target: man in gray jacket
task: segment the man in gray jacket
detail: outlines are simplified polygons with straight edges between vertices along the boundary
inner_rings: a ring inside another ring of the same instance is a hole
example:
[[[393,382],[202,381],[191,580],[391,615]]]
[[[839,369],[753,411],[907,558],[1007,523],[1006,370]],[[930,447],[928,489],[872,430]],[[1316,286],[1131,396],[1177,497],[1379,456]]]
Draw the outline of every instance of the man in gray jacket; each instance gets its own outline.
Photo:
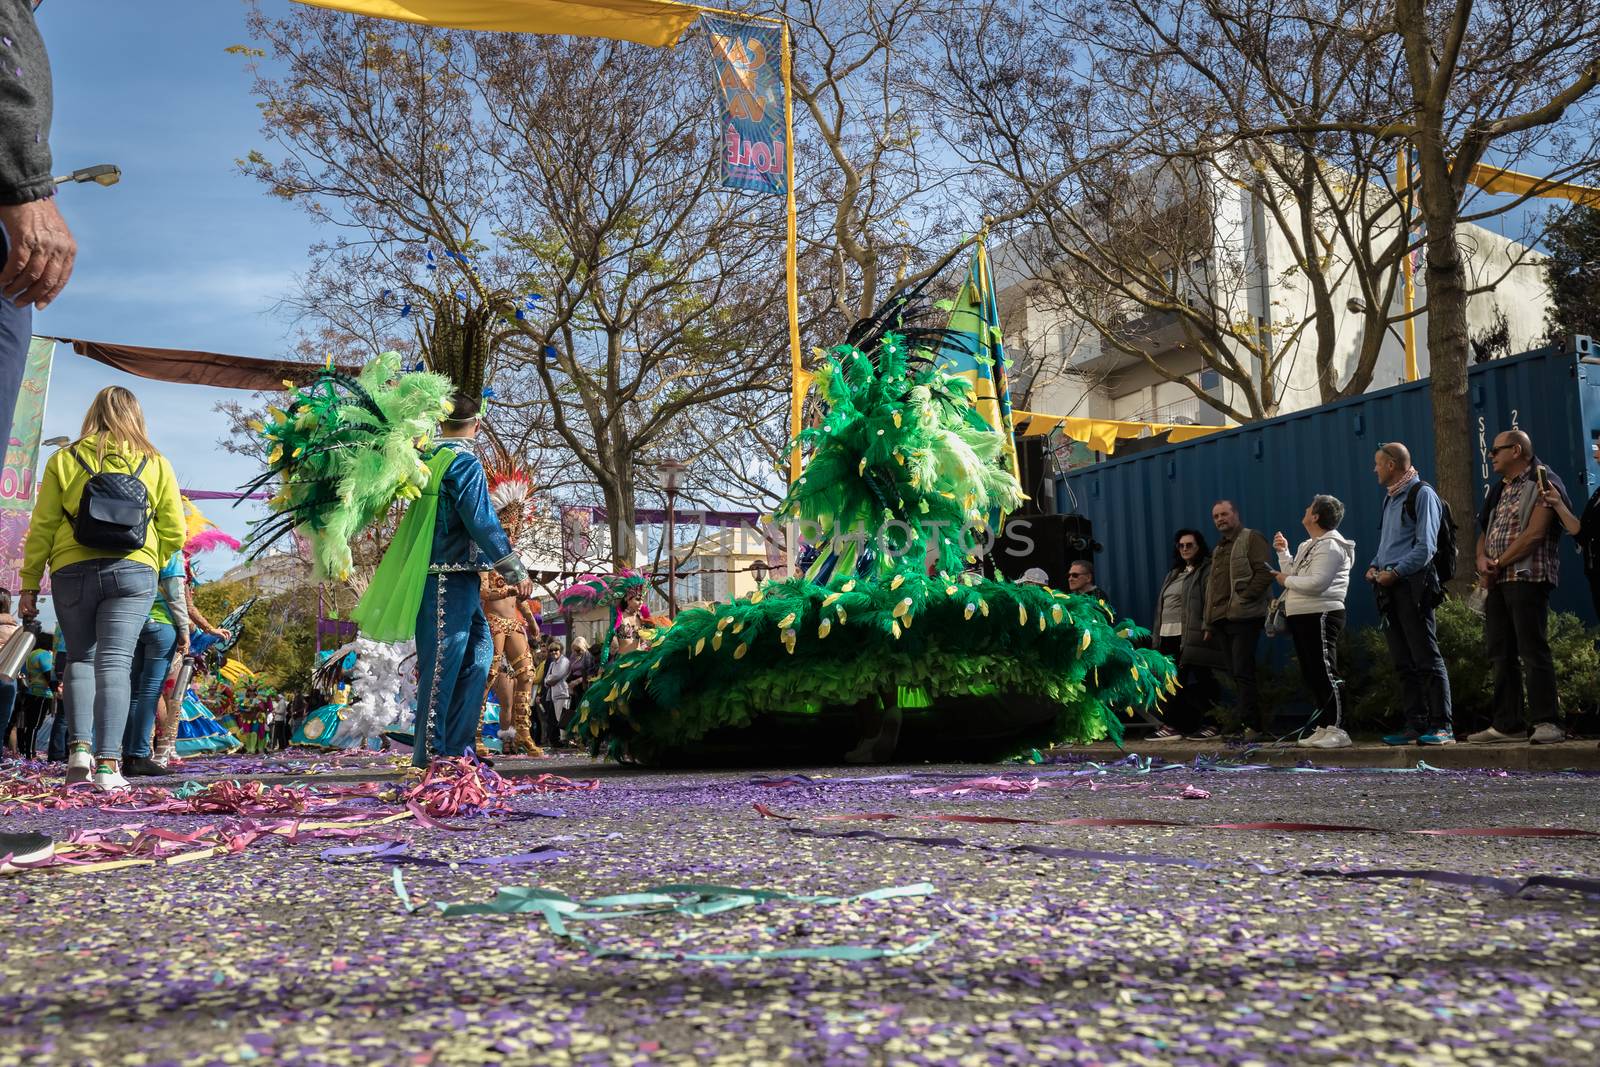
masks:
[[[1247,740],[1267,734],[1271,713],[1262,709],[1259,698],[1256,655],[1270,600],[1269,591],[1272,581],[1268,545],[1262,534],[1243,526],[1235,503],[1221,499],[1213,507],[1213,523],[1221,537],[1213,552],[1206,594],[1204,619],[1207,643],[1217,640],[1228,662],[1241,720],[1245,724]]]
[[[12,421],[30,344],[33,308],[43,309],[57,297],[70,279],[76,253],[76,244],[56,205],[49,137],[53,101],[49,60],[33,16],[34,0],[0,0],[0,228],[4,242],[4,265],[0,269],[0,451],[10,441]]]

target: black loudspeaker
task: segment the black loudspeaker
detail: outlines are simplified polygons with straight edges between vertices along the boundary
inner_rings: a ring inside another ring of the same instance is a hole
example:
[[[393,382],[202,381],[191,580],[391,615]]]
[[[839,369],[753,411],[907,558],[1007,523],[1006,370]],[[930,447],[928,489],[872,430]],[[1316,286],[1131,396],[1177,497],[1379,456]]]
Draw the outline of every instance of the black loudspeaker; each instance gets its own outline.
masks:
[[[1055,511],[1053,470],[1050,458],[1046,450],[1048,435],[1040,435],[1016,439],[1019,482],[1027,498],[1016,515],[1036,515],[1051,514]]]
[[[1071,563],[1077,560],[1092,560],[1101,547],[1093,538],[1092,522],[1086,516],[1018,513],[1007,517],[1005,533],[995,544],[994,557],[997,569],[1008,578],[1018,580],[1028,569],[1036,567],[1045,571],[1053,588],[1065,589]]]

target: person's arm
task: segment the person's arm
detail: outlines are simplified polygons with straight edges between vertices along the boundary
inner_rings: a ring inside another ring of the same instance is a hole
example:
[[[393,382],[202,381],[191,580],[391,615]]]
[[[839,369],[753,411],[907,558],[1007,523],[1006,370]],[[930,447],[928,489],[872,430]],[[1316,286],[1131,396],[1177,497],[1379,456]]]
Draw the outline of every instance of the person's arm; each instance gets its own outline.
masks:
[[[494,569],[522,596],[532,595],[532,587],[519,556],[513,549],[493,510],[488,494],[486,476],[480,462],[470,455],[460,454],[452,462],[446,478],[454,481],[453,503],[472,540],[493,562]]]
[[[1279,549],[1277,552],[1277,558],[1278,564],[1277,571],[1286,574],[1289,570],[1294,560],[1286,549]]]
[[[1416,515],[1413,546],[1389,569],[1402,577],[1408,577],[1419,573],[1430,564],[1437,550],[1437,534],[1442,512],[1438,496],[1430,487],[1425,487],[1416,492]],[[1404,500],[1397,500],[1395,505],[1404,507]]]
[[[561,656],[547,666],[544,685],[551,687],[564,681],[570,672],[570,661],[566,656]]]
[[[1303,574],[1285,575],[1282,581],[1285,589],[1308,595],[1317,595],[1328,591],[1341,570],[1341,554],[1333,545],[1314,541],[1308,551],[1307,561],[1309,566]]]
[[[1539,542],[1547,536],[1554,517],[1554,512],[1550,508],[1537,507],[1530,513],[1528,524],[1521,534],[1495,559],[1490,561],[1496,570],[1503,570],[1509,565],[1529,554]]]
[[[17,206],[49,198],[55,194],[49,134],[53,109],[52,81],[48,55],[28,0],[0,0],[0,35],[5,36],[7,68],[0,82],[0,205]]]
[[[199,609],[193,598],[192,588],[186,585],[185,592],[188,618],[192,627],[198,627],[203,633],[216,634],[221,632],[211,625],[205,615]]]
[[[1540,493],[1540,501],[1543,506],[1553,511],[1555,518],[1567,533],[1575,537],[1579,535],[1582,524],[1580,517],[1574,514],[1560,493],[1553,488]]]
[[[21,594],[19,601],[19,614],[28,617],[37,614],[37,594],[52,551],[55,536],[64,516],[60,475],[60,452],[56,452],[46,464],[43,476],[39,484],[23,553],[24,559],[20,572]]]
[[[177,573],[163,578],[160,583],[160,593],[178,636],[176,652],[186,652],[189,645],[189,635],[190,625],[186,592],[186,585],[181,567]]]
[[[154,520],[157,543],[157,556],[160,561],[167,561],[173,554],[182,550],[186,535],[186,527],[176,476],[170,463],[164,456],[157,456],[154,461],[159,465],[156,480],[157,492]]]
[[[31,304],[42,309],[58,295],[70,279],[77,246],[57,206],[49,140],[53,103],[49,58],[28,0],[0,0],[0,34],[5,40],[6,72],[0,80],[0,223],[8,237],[5,264],[0,269],[0,292],[20,306]]]

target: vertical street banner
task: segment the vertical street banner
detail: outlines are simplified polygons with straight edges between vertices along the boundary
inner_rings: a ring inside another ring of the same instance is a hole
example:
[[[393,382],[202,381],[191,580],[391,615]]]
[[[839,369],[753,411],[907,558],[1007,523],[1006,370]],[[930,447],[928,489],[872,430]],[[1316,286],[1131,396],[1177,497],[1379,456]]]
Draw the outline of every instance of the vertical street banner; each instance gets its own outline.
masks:
[[[12,426],[11,439],[6,443],[4,465],[0,470],[0,585],[16,594],[19,590],[23,550],[36,492],[36,478],[46,402],[55,346],[54,340],[35,337],[31,341]]]
[[[724,187],[782,195],[786,194],[785,104],[781,66],[781,32],[778,27],[726,20],[702,14],[722,101],[719,138],[723,148]]]

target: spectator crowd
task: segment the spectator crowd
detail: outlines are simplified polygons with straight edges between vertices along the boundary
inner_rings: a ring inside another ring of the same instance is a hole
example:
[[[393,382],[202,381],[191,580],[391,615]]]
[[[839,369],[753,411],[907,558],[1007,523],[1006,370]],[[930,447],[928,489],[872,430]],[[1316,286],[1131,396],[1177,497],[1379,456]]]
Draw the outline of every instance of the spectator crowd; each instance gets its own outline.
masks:
[[[1402,727],[1382,738],[1386,745],[1440,746],[1457,743],[1449,673],[1440,648],[1435,614],[1458,564],[1457,524],[1436,490],[1419,475],[1404,444],[1390,441],[1376,450],[1373,472],[1383,497],[1374,550],[1363,554],[1342,526],[1346,506],[1328,493],[1312,497],[1300,521],[1306,536],[1294,549],[1281,530],[1270,538],[1247,525],[1235,500],[1217,500],[1211,512],[1215,546],[1196,528],[1179,529],[1172,538],[1173,554],[1152,615],[1152,639],[1178,663],[1180,690],[1167,705],[1152,740],[1216,738],[1220,727],[1212,718],[1225,679],[1245,740],[1263,740],[1273,735],[1274,710],[1262,703],[1258,675],[1263,635],[1289,637],[1312,714],[1296,735],[1302,747],[1333,749],[1353,744],[1346,727],[1347,686],[1339,665],[1339,646],[1356,565],[1379,614],[1390,658],[1401,682]],[[1528,434],[1515,428],[1497,435],[1488,456],[1497,477],[1475,519],[1476,583],[1469,603],[1483,616],[1484,652],[1493,673],[1493,723],[1464,737],[1468,743],[1555,743],[1566,739],[1548,628],[1550,598],[1560,579],[1559,540],[1564,532],[1576,538],[1596,612],[1600,617],[1600,489],[1577,513],[1560,478],[1537,457]]]

